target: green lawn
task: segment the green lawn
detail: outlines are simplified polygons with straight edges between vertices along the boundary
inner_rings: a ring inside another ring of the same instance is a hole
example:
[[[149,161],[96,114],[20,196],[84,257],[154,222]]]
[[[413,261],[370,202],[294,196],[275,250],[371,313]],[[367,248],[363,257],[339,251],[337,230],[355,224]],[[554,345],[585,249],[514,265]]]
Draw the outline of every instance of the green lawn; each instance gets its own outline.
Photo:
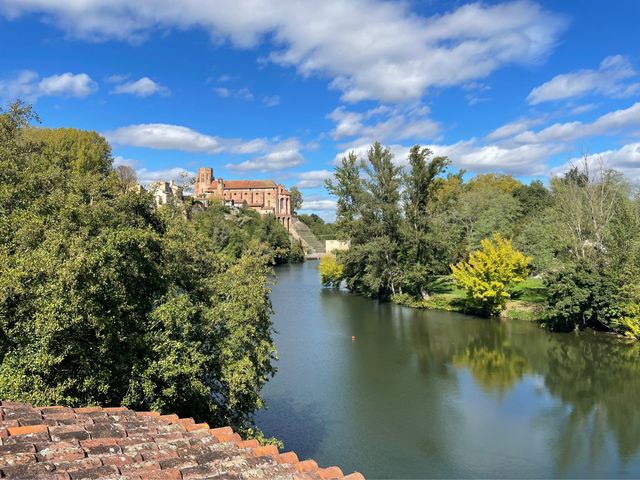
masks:
[[[529,278],[515,287],[512,295],[503,314],[505,318],[524,320],[536,320],[540,318],[541,309],[545,299],[543,283],[541,279]],[[412,307],[464,312],[466,292],[458,287],[450,276],[440,276],[429,285],[430,296],[427,300],[418,301],[405,298],[398,298],[396,302]]]

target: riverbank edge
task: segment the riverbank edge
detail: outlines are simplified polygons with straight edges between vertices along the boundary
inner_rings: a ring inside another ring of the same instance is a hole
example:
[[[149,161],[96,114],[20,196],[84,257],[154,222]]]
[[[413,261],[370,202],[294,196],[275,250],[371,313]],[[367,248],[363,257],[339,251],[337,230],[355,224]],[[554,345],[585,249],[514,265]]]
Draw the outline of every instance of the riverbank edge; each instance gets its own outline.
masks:
[[[421,300],[415,299],[407,295],[400,294],[392,296],[391,301],[396,304],[410,308],[421,309],[447,311],[461,313],[482,318],[482,317],[466,307],[464,299],[452,294],[432,294],[426,299]],[[543,308],[539,303],[529,302],[518,300],[509,300],[505,309],[499,317],[514,320],[521,320],[533,322],[542,322],[542,312]]]
[[[438,310],[456,312],[479,317],[476,312],[468,308],[466,291],[458,287],[450,276],[444,275],[434,280],[430,286],[431,293],[425,299],[418,299],[405,294],[397,294],[392,296],[390,300],[396,304],[412,308]],[[545,299],[543,282],[538,278],[530,277],[513,288],[512,297],[507,302],[505,310],[501,313],[500,318],[538,322],[542,322],[542,315]]]

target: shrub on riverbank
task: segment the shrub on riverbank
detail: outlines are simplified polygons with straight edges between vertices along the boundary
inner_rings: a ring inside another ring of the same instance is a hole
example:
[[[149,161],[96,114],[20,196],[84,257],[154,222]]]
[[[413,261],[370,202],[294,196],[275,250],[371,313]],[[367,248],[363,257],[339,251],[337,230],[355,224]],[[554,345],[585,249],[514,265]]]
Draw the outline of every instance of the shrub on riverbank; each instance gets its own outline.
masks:
[[[321,257],[319,263],[319,269],[321,282],[323,286],[329,286],[334,288],[338,288],[344,277],[344,269],[343,265],[339,263],[334,255],[326,255]]]
[[[486,316],[499,315],[505,308],[511,292],[514,286],[525,279],[531,259],[513,248],[511,241],[503,238],[498,234],[494,234],[493,238],[482,240],[480,249],[471,253],[468,260],[451,266],[452,276],[459,286],[466,290],[467,298],[467,305],[471,311],[475,310]]]

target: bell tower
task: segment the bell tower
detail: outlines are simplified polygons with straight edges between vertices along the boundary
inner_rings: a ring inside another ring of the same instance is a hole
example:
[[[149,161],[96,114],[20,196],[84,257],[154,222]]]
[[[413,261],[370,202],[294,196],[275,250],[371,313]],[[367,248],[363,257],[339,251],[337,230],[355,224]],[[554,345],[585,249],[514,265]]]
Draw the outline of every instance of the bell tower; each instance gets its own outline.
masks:
[[[213,176],[213,172],[212,168],[207,167],[203,167],[198,169],[195,186],[195,196],[197,197],[206,196],[207,190],[211,187]]]

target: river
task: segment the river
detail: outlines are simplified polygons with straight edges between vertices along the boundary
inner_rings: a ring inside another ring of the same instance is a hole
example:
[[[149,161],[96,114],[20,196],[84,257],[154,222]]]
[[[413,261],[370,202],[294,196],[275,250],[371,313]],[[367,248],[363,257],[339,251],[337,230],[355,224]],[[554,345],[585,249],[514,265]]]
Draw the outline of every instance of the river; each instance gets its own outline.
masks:
[[[266,434],[284,440],[286,450],[295,450],[301,458],[314,458],[321,466],[338,465],[347,473],[357,470],[369,478],[400,478],[467,477],[517,478],[564,477],[583,478],[640,477],[640,349],[601,333],[562,334],[550,333],[533,324],[522,321],[487,320],[450,312],[414,310],[387,303],[380,303],[347,292],[321,288],[316,262],[277,267],[277,280],[272,293],[276,345],[279,351],[278,372],[262,390],[268,407],[257,415],[257,422]]]

